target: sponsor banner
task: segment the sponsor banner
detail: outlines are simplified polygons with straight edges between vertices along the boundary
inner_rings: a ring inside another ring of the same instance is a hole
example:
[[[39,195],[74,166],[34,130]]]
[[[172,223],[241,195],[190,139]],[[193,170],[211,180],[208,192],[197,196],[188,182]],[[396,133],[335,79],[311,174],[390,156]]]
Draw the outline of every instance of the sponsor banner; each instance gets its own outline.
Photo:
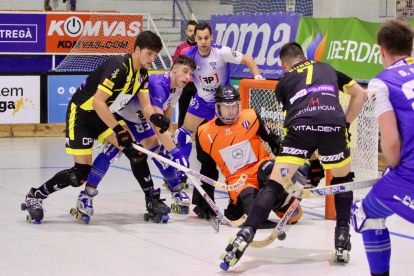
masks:
[[[15,124],[36,123],[40,123],[40,76],[0,76],[0,124]]]
[[[300,21],[298,30],[296,40],[302,47],[308,59],[319,61],[326,62],[333,66],[335,69],[344,73],[355,79],[362,80],[368,80],[374,77],[384,69],[380,57],[380,52],[379,47],[376,42],[377,31],[382,23],[373,23],[360,20],[356,18],[307,18],[303,17]],[[414,27],[414,20],[408,20],[409,23]]]
[[[280,48],[286,43],[295,40],[300,14],[296,13],[276,13],[272,14],[248,14],[226,15],[211,16],[211,26],[213,33],[214,43],[221,45],[227,46],[246,55],[253,57],[260,70],[262,76],[269,79],[276,79],[284,72],[279,57]],[[246,65],[240,65],[230,64],[231,73],[231,77],[253,78],[253,77]]]
[[[87,77],[89,75],[48,75],[48,85],[47,89],[48,93],[48,123],[66,123],[66,113],[68,104],[76,90]]]
[[[77,54],[88,53],[94,54],[105,53],[125,53],[132,52],[134,45],[136,36],[142,31],[142,16],[130,14],[88,13],[35,13],[5,12],[0,14],[0,53],[30,53],[63,54],[72,52]]]

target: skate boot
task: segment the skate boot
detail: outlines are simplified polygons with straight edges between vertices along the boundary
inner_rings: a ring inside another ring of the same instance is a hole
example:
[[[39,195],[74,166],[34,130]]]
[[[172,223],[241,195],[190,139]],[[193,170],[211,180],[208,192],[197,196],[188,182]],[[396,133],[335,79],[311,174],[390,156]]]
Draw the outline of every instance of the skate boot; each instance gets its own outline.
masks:
[[[28,222],[32,222],[32,220],[34,224],[40,224],[44,216],[44,210],[42,204],[42,200],[47,198],[47,195],[45,195],[35,188],[31,188],[29,192],[26,196],[25,203],[21,203],[21,208],[22,212],[27,210],[29,214],[27,215],[26,219]]]
[[[164,203],[165,199],[160,199],[160,195],[161,193],[159,187],[158,189],[152,190],[150,192],[150,197],[145,197],[146,202],[146,206],[148,213],[144,213],[144,220],[147,221],[152,220],[156,223],[159,223],[161,220],[163,223],[167,223],[169,219],[168,213],[170,213],[171,209]]]
[[[348,263],[350,259],[350,255],[349,252],[351,249],[350,235],[349,233],[350,227],[336,227],[335,230],[335,247],[336,248],[332,249],[331,256],[333,258],[334,262],[341,262]]]
[[[253,240],[255,233],[252,227],[248,226],[242,228],[237,234],[230,238],[229,243],[226,248],[221,255],[220,259],[224,261],[220,264],[220,268],[226,271],[231,267],[233,267],[239,260],[248,246],[251,241]]]
[[[176,202],[171,204],[171,211],[175,211],[179,214],[188,214],[189,210],[190,200],[188,196],[183,190],[183,183],[182,185],[181,183],[174,187],[172,193],[171,191],[172,199]]]
[[[87,224],[88,224],[90,220],[90,216],[92,216],[94,212],[93,207],[93,197],[94,197],[98,194],[98,190],[94,187],[87,185],[84,191],[81,191],[78,197],[76,205],[76,208],[71,208],[70,213],[73,217],[74,215],[77,220],[81,220]]]

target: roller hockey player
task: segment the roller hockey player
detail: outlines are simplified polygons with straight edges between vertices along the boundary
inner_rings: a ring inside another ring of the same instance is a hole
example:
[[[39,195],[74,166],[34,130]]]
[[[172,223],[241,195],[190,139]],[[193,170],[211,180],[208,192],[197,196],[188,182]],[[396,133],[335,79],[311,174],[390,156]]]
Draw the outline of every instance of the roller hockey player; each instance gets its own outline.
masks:
[[[287,133],[283,139],[280,151],[276,158],[275,165],[266,186],[258,195],[251,208],[244,227],[237,235],[248,245],[252,240],[258,227],[266,218],[271,210],[278,206],[282,206],[286,199],[286,195],[281,182],[281,168],[288,172],[289,177],[318,150],[320,160],[325,168],[331,170],[333,176],[332,185],[353,181],[353,175],[350,171],[351,165],[347,123],[351,123],[356,118],[363,106],[367,94],[355,81],[343,74],[334,70],[330,65],[312,60],[307,60],[299,44],[293,42],[284,45],[280,51],[280,56],[285,73],[276,87],[276,100],[282,104],[286,117],[284,123]],[[334,259],[346,263],[349,259],[346,251],[351,249],[349,230],[350,212],[353,197],[352,192],[335,194],[335,202],[337,221],[334,238],[335,242]],[[339,89],[352,96],[346,115],[344,113],[339,101]]]
[[[84,184],[91,170],[92,158],[92,148],[94,140],[98,139],[102,142],[106,141],[118,147],[126,154],[131,161],[131,167],[134,174],[139,174],[139,182],[144,190],[148,195],[153,186],[152,182],[145,182],[144,177],[150,176],[148,165],[145,160],[145,156],[131,148],[132,138],[128,128],[124,126],[124,122],[115,118],[112,114],[122,109],[138,92],[148,92],[148,75],[147,70],[162,47],[161,38],[149,31],[144,31],[137,36],[133,53],[112,57],[103,63],[91,73],[74,94],[68,106],[66,121],[66,152],[73,155],[75,163],[73,168],[61,171],[37,189],[32,188],[26,197],[26,202],[22,206],[22,210],[28,210],[30,216],[26,217],[28,221],[35,220],[38,224],[43,218],[42,200],[46,199],[51,194],[69,186],[78,187]],[[89,221],[89,216],[85,214],[79,217],[86,222]],[[88,195],[93,196],[92,192]]]
[[[397,20],[390,20],[382,24],[377,34],[377,40],[380,50],[381,61],[385,69],[368,83],[368,92],[371,98],[375,103],[374,113],[377,118],[381,135],[381,148],[390,166],[384,171],[383,176],[373,187],[366,197],[361,201],[355,202],[352,207],[352,223],[356,233],[362,233],[362,236],[371,274],[375,276],[389,276],[391,251],[390,235],[385,223],[387,217],[396,214],[414,224],[414,143],[414,133],[412,122],[414,115],[414,95],[413,91],[414,75],[414,60],[411,56],[413,47],[414,31],[408,22],[399,19]]]
[[[186,56],[178,56],[174,62],[170,73],[157,74],[153,74],[149,76],[148,86],[149,90],[150,104],[160,112],[164,112],[165,116],[170,119],[174,109],[181,94],[183,88],[188,82],[195,67],[194,60]],[[171,133],[168,131],[161,133],[159,131],[155,132],[143,114],[142,107],[136,96],[125,108],[117,112],[117,117],[125,122],[131,131],[136,141],[142,144],[142,146],[154,152],[159,150],[159,154],[164,156],[173,160],[178,160],[182,165],[186,165],[186,161],[175,147],[174,143],[171,139]],[[91,216],[93,212],[92,198],[98,193],[91,194],[90,190],[95,191],[110,165],[116,162],[121,157],[122,152],[112,145],[104,145],[103,151],[95,160],[84,191],[78,196],[77,206],[81,212]],[[153,158],[153,160],[170,186],[172,197],[174,201],[173,207],[180,213],[188,213],[188,207],[190,204],[190,199],[183,190],[183,184],[179,182],[180,178],[176,169]],[[157,137],[168,142],[167,146],[174,145],[174,149],[168,152],[163,145],[161,151]],[[147,202],[154,202],[154,198],[147,195]],[[159,194],[155,189],[149,192],[157,195],[155,198],[159,198]],[[161,201],[161,205],[166,205]],[[162,213],[170,213],[165,211]]]
[[[196,142],[197,158],[202,164],[201,174],[216,180],[218,179],[218,166],[229,184],[236,183],[240,176],[245,173],[248,177],[244,185],[239,190],[229,191],[231,202],[225,212],[226,217],[232,220],[237,220],[244,214],[248,214],[259,191],[265,185],[274,165],[274,161],[262,145],[261,139],[268,143],[273,153],[277,154],[280,147],[280,137],[272,133],[253,109],[241,110],[240,93],[231,85],[219,86],[214,96],[217,117],[209,122],[198,127],[196,135]],[[193,203],[197,205],[199,212],[210,213],[209,206],[200,195],[197,190],[194,190]],[[284,206],[278,206],[274,210],[279,217],[283,216],[289,206],[288,203]],[[299,207],[288,222],[296,223],[302,215],[302,211]],[[214,186],[204,184],[203,188],[214,200]],[[274,228],[277,224],[268,222],[260,228]]]

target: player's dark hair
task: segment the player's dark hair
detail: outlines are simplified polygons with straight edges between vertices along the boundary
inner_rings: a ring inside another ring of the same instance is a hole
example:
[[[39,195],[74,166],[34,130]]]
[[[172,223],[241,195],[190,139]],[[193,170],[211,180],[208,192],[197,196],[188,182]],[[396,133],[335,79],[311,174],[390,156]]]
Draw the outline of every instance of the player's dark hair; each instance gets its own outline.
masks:
[[[191,26],[196,26],[197,24],[197,22],[193,20],[189,20],[191,21],[188,21],[187,26],[188,29],[188,26],[193,25]]]
[[[210,25],[204,22],[201,22],[197,24],[195,28],[195,33],[196,35],[198,29],[199,30],[201,31],[207,29],[209,30],[210,35],[212,34],[212,30],[210,26],[208,26]]]
[[[301,46],[296,42],[291,42],[282,46],[282,47],[279,54],[281,60],[285,62],[292,62],[292,61],[300,59],[301,60],[305,60],[305,56]]]
[[[137,46],[142,50],[144,49],[148,49],[156,52],[160,52],[162,48],[162,43],[160,37],[154,33],[150,31],[142,31],[136,38],[134,50]]]
[[[384,22],[380,27],[377,34],[377,43],[383,47],[391,55],[406,55],[410,56],[412,51],[414,33],[412,28],[408,22],[402,19],[394,19]]]
[[[192,71],[195,71],[196,67],[196,64],[193,58],[190,57],[185,55],[180,55],[174,60],[173,65],[184,65],[189,66]]]

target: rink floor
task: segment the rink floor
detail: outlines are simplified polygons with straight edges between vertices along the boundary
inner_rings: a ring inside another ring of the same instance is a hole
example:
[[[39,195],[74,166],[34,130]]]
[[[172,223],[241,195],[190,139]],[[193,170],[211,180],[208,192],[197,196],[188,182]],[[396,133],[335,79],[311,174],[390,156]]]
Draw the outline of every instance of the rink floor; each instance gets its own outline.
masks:
[[[0,275],[178,275],[304,275],[308,276],[337,275],[369,275],[368,263],[363,248],[362,237],[352,231],[352,247],[350,264],[335,264],[330,257],[333,244],[334,221],[325,220],[323,212],[317,208],[303,208],[304,214],[298,224],[285,227],[287,237],[285,241],[276,241],[264,249],[248,248],[240,262],[226,273],[219,268],[219,256],[225,248],[229,238],[239,230],[221,225],[219,233],[215,233],[207,221],[199,219],[192,211],[187,215],[171,214],[167,224],[144,221],[145,205],[144,195],[129,168],[129,162],[124,156],[110,169],[98,188],[99,194],[94,201],[95,213],[88,225],[74,219],[69,213],[81,189],[69,187],[53,194],[44,201],[45,217],[40,226],[26,222],[26,212],[20,211],[20,206],[30,188],[39,186],[59,171],[73,166],[73,157],[65,154],[64,138],[0,138],[0,206],[2,211],[0,215]],[[414,226],[394,215],[386,221],[391,234],[392,253],[391,264],[391,275],[411,275],[414,267]],[[160,187],[168,205],[172,202],[169,191],[162,187],[162,177],[151,161],[151,170],[155,186]],[[215,195],[218,206],[223,211],[228,202],[228,196],[221,191]],[[255,240],[264,239],[270,234],[271,230],[258,230]],[[193,153],[190,160],[191,168],[199,171],[199,165]],[[276,215],[272,213],[270,219],[278,221]],[[192,187],[186,192],[192,197]]]

